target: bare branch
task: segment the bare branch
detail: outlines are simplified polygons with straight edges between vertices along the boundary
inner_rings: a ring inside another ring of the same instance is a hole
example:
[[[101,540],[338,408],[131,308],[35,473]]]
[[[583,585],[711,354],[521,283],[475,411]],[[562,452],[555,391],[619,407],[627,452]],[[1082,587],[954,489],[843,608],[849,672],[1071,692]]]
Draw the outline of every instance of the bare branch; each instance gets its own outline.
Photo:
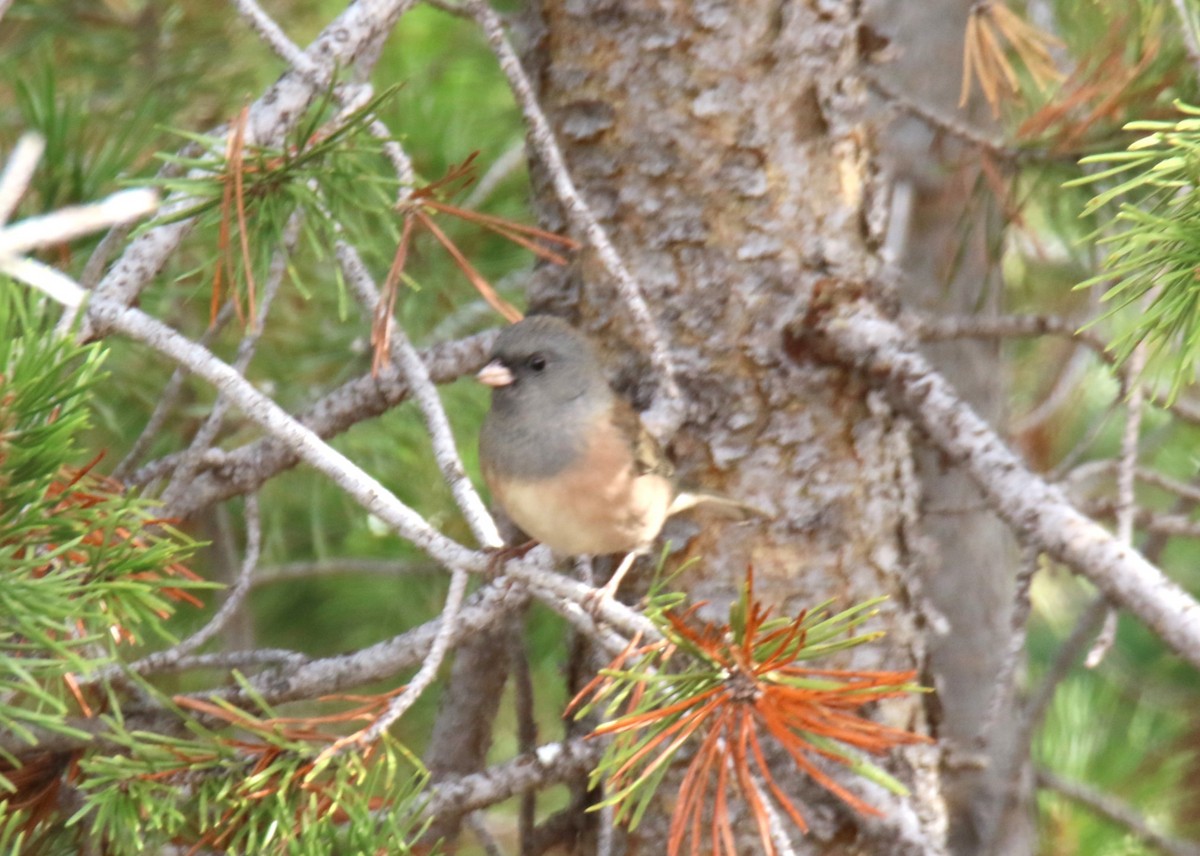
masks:
[[[236,651],[225,651],[180,657],[170,662],[164,662],[145,666],[139,672],[144,675],[178,673],[192,670],[209,669],[231,670],[259,666],[284,666],[294,668],[311,661],[309,656],[299,652],[283,649],[258,648],[260,649]]]
[[[119,224],[127,223],[154,212],[158,205],[158,193],[149,189],[131,189],[114,193],[98,203],[63,208],[46,215],[28,218],[0,230],[0,259],[21,255],[36,249],[68,241]]]
[[[177,367],[156,400],[155,406],[146,424],[126,455],[111,473],[114,478],[125,481],[153,442],[158,438],[162,428],[173,409],[189,373],[183,367]],[[197,340],[200,345],[206,348],[234,314],[236,305],[229,300],[222,307],[216,318]],[[180,453],[172,459],[171,469],[175,469],[177,464],[186,453]],[[109,235],[115,234],[110,230]]]
[[[420,668],[402,692],[390,701],[388,707],[370,726],[332,746],[330,750],[337,751],[341,747],[356,745],[361,748],[371,746],[394,722],[398,720],[433,683],[451,645],[459,612],[464,598],[469,577],[466,571],[456,569],[452,573],[449,589],[436,632]]]
[[[1190,842],[1169,837],[1153,829],[1139,813],[1126,803],[1110,795],[1099,792],[1081,783],[1069,781],[1046,769],[1039,769],[1036,774],[1039,786],[1053,791],[1089,809],[1104,818],[1124,828],[1137,840],[1170,856],[1200,856],[1200,845]]]
[[[474,812],[467,815],[465,822],[483,849],[486,856],[505,856],[504,850],[488,828],[482,812]]]
[[[496,188],[525,162],[525,144],[523,139],[514,143],[497,158],[472,189],[462,204],[462,208],[473,209],[484,203]]]
[[[493,519],[467,476],[457,449],[445,410],[426,366],[410,342],[405,331],[389,317],[388,322],[392,325],[389,339],[391,359],[399,366],[425,419],[436,460],[461,512],[481,546],[500,549],[504,543]],[[344,241],[337,241],[335,252],[348,284],[359,294],[360,301],[369,306],[377,306],[381,298],[377,288],[356,250]]]
[[[1145,396],[1140,377],[1146,362],[1146,343],[1140,343],[1134,349],[1122,373],[1123,387],[1126,392],[1127,408],[1117,471],[1116,537],[1123,543],[1132,545],[1136,510],[1135,497],[1136,470]],[[1118,616],[1116,610],[1109,609],[1100,633],[1088,654],[1085,663],[1088,668],[1094,668],[1100,664],[1115,642],[1118,626]]]
[[[1010,621],[1010,637],[1009,646],[1001,663],[977,738],[979,746],[986,746],[994,735],[1001,716],[1009,709],[1016,690],[1017,668],[1025,648],[1027,632],[1027,623],[1031,609],[1030,590],[1033,578],[1039,568],[1039,553],[1025,544],[1019,571],[1015,579],[1013,606]],[[1015,767],[1019,772],[1021,765],[1019,760]]]
[[[274,53],[295,70],[302,73],[311,73],[316,69],[312,59],[293,42],[279,26],[261,7],[255,0],[233,0],[236,9],[253,30]]]
[[[973,127],[955,117],[943,114],[931,106],[921,103],[915,98],[902,92],[883,79],[875,75],[868,75],[866,79],[870,87],[898,108],[920,119],[934,128],[944,132],[970,145],[984,150],[1001,160],[1013,162],[1025,159],[1045,160],[1045,154],[1038,150],[1017,148],[990,136],[985,131]],[[1069,161],[1074,164],[1074,158]]]
[[[1087,347],[1108,365],[1116,366],[1117,362],[1107,343],[1092,330],[1083,326],[1084,322],[1075,322],[1055,316],[1041,315],[1012,315],[993,317],[966,316],[937,318],[909,318],[905,321],[923,341],[941,341],[960,338],[1027,338],[1051,335],[1069,338]],[[1168,395],[1155,391],[1147,391],[1148,400],[1156,407],[1168,411],[1189,424],[1200,425],[1200,407],[1181,400],[1172,401]]]
[[[523,755],[479,773],[437,783],[431,786],[429,800],[423,815],[443,821],[493,805],[517,794],[562,782],[590,771],[600,759],[603,749],[601,741],[577,739],[568,742],[543,745],[535,752]]]
[[[251,685],[270,703],[275,704],[335,693],[371,682],[391,678],[423,661],[442,628],[440,617],[391,638],[351,653],[313,660],[284,671],[264,674],[251,679]],[[467,598],[451,627],[448,644],[453,647],[463,639],[484,631],[513,611],[522,608],[529,600],[528,592],[521,586],[504,580],[482,588]],[[239,687],[218,693],[235,704],[252,701]]]
[[[4,170],[0,177],[0,226],[8,222],[28,187],[45,147],[45,139],[38,133],[25,133],[18,140],[6,162]],[[0,0],[0,18],[7,4]]]
[[[300,208],[291,214],[284,228],[280,246],[274,251],[257,311],[251,308],[251,325],[239,344],[233,367],[240,374],[244,375],[255,353],[274,299],[287,269],[288,258],[293,251],[299,235],[303,214]],[[224,395],[219,395],[193,437],[188,449],[183,453],[168,485],[161,496],[161,501],[170,513],[176,498],[186,493],[195,474],[201,467],[205,453],[212,447],[230,406],[230,400]]]
[[[252,587],[257,588],[277,583],[300,579],[345,574],[364,574],[394,576],[437,573],[441,571],[440,566],[428,561],[408,561],[401,559],[382,559],[376,560],[353,557],[344,557],[306,562],[295,562],[282,565],[262,567],[253,580]]]
[[[176,503],[175,513],[185,518],[215,502],[256,489],[274,475],[297,464],[301,458],[288,444],[274,437],[266,437],[229,452],[216,451],[205,463],[211,468],[197,477],[188,493]],[[407,380],[395,366],[386,366],[376,378],[368,374],[343,384],[294,418],[322,438],[329,438],[406,400],[412,392]],[[498,331],[489,331],[458,341],[440,344],[424,352],[422,357],[434,382],[448,382],[483,367]],[[129,483],[143,484],[174,468],[175,462],[172,456],[162,462],[155,462],[130,476]]]
[[[791,326],[789,346],[799,357],[808,352],[858,368],[886,389],[895,404],[910,416],[942,453],[965,468],[990,504],[1009,525],[1043,551],[1089,579],[1117,603],[1146,623],[1168,646],[1195,666],[1200,666],[1200,604],[1143,557],[1072,506],[1061,491],[1030,472],[917,351],[909,335],[864,299],[854,299],[828,306],[818,299],[810,316]]]
[[[247,541],[244,558],[236,581],[219,609],[201,629],[169,649],[149,655],[125,667],[115,667],[105,673],[100,673],[96,678],[102,678],[125,668],[139,675],[167,669],[184,657],[191,654],[223,630],[237,610],[241,608],[251,588],[251,580],[261,553],[261,520],[257,495],[251,494],[246,497],[245,514]]]
[[[1111,358],[1106,356],[1107,343],[1092,330],[1084,327],[1084,323],[1050,315],[969,316],[913,317],[906,320],[913,328],[922,341],[934,342],[966,338],[1030,338],[1050,335],[1069,338],[1079,342],[1111,362]]]

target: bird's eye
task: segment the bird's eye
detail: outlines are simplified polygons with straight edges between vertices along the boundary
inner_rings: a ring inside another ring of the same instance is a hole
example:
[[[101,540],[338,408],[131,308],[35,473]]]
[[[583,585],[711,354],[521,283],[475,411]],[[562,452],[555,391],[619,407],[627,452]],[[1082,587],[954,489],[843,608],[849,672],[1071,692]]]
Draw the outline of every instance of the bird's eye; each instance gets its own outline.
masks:
[[[546,368],[546,360],[544,356],[540,354],[534,354],[528,358],[527,363],[530,369],[536,372],[540,372]]]

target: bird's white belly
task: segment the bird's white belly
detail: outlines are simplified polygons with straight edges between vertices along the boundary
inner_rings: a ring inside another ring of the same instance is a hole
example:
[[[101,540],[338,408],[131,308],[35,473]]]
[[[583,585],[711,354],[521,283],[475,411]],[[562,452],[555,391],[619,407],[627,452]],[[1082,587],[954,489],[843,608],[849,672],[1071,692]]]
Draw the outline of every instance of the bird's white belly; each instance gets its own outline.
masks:
[[[595,555],[630,551],[647,545],[656,537],[664,522],[672,494],[672,486],[667,479],[654,474],[635,476],[627,469],[607,479],[590,478],[585,480],[559,476],[544,480],[510,481],[504,486],[501,502],[515,523],[529,535],[558,553],[568,555],[590,554]],[[578,485],[588,482],[588,489],[580,489]]]

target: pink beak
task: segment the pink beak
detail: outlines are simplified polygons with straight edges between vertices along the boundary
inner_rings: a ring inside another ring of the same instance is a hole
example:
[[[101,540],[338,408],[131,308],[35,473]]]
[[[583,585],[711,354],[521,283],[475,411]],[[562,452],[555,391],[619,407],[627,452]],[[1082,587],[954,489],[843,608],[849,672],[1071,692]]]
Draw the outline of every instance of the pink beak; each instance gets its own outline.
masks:
[[[498,360],[494,360],[481,369],[476,375],[476,379],[480,382],[494,388],[510,385],[514,380],[513,373]]]

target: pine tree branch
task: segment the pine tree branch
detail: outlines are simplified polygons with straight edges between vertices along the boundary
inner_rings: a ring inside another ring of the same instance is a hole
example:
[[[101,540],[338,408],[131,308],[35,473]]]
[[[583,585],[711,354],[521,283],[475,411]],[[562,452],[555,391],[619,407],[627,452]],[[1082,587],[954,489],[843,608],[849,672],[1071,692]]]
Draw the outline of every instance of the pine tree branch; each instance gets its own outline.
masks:
[[[256,351],[277,292],[281,284],[300,232],[303,215],[302,209],[296,209],[285,224],[280,245],[273,253],[257,311],[250,311],[253,320],[239,344],[233,367],[240,374],[244,375]],[[225,395],[219,395],[201,424],[171,475],[171,480],[159,498],[167,508],[172,507],[175,499],[187,491],[196,471],[201,467],[204,457],[213,446],[231,404]]]
[[[896,406],[910,417],[941,452],[964,467],[996,512],[1021,536],[1096,584],[1108,597],[1137,616],[1173,650],[1192,664],[1200,668],[1200,604],[1147,560],[1070,504],[1061,490],[1033,474],[918,352],[910,336],[863,297],[834,302],[818,294],[807,317],[788,327],[788,349],[797,359],[810,355],[857,368],[886,390]]]
[[[556,784],[589,772],[601,758],[603,745],[600,741],[580,739],[543,745],[534,752],[523,755],[479,773],[437,783],[430,787],[430,798],[422,815],[442,821],[446,821],[495,804],[518,794]]]
[[[293,580],[348,574],[399,576],[439,573],[442,569],[431,561],[395,559],[369,559],[354,557],[341,557],[321,560],[295,562],[271,566],[263,566],[252,582],[254,589]]]
[[[268,436],[228,452],[217,450],[205,458],[207,470],[199,474],[171,510],[174,515],[185,519],[213,503],[255,490],[273,476],[299,463],[300,457],[291,446],[277,438]],[[397,367],[388,365],[374,377],[369,373],[343,384],[294,418],[322,439],[328,439],[407,400],[411,393],[411,386]],[[466,374],[473,373],[484,365],[498,331],[488,331],[460,340],[436,345],[421,353],[431,378],[437,383],[448,383]],[[147,465],[128,477],[131,484],[145,484],[176,466],[177,453]]]
[[[1200,844],[1170,837],[1153,829],[1142,815],[1126,803],[1110,795],[1102,793],[1081,783],[1070,781],[1047,769],[1041,768],[1036,773],[1038,785],[1061,795],[1089,809],[1100,816],[1124,828],[1137,840],[1170,856],[1200,856]]]
[[[247,542],[244,557],[236,581],[218,610],[202,628],[169,649],[149,655],[127,666],[119,666],[96,675],[94,681],[109,677],[126,669],[137,674],[168,670],[174,664],[197,650],[223,630],[234,615],[243,605],[251,589],[251,581],[259,560],[262,542],[261,521],[257,494],[248,494],[245,501],[245,515]]]
[[[1104,339],[1085,326],[1086,322],[1076,322],[1053,315],[1010,315],[991,317],[965,316],[934,318],[908,318],[905,322],[922,341],[933,342],[964,338],[1031,338],[1049,335],[1068,338],[1090,349],[1107,365],[1117,366],[1117,361]],[[1181,400],[1173,400],[1163,393],[1150,390],[1146,392],[1148,401],[1156,407],[1170,412],[1181,420],[1191,424],[1200,425],[1200,407]]]
[[[302,117],[313,100],[328,88],[337,69],[353,64],[357,57],[395,24],[396,20],[414,4],[415,0],[360,0],[349,5],[303,52],[307,61],[287,71],[250,106],[247,114],[246,142],[261,146],[278,145]],[[123,306],[132,304],[140,292],[162,269],[195,224],[194,217],[157,225],[133,241],[96,287],[97,294]],[[91,304],[81,332],[84,340],[106,335],[105,319],[116,316],[96,313],[103,303]],[[161,213],[167,218],[186,209],[194,201],[186,194],[173,194],[163,204]],[[211,136],[222,136],[229,131],[226,127],[209,132]]]
[[[399,367],[424,417],[436,460],[455,501],[479,544],[486,548],[501,548],[504,544],[495,522],[467,476],[451,430],[448,418],[428,369],[409,340],[406,331],[388,316],[389,334],[388,339],[390,360]],[[373,309],[381,304],[380,293],[356,249],[345,241],[338,241],[335,248],[336,257],[348,284],[364,306]]]
[[[1135,347],[1121,375],[1122,397],[1126,402],[1126,415],[1117,467],[1117,481],[1116,536],[1122,543],[1132,546],[1136,511],[1135,492],[1136,471],[1145,398],[1141,377],[1146,361],[1146,345],[1143,341]],[[1116,609],[1109,609],[1102,628],[1085,661],[1088,668],[1094,668],[1100,664],[1115,642],[1118,626],[1118,615]]]

